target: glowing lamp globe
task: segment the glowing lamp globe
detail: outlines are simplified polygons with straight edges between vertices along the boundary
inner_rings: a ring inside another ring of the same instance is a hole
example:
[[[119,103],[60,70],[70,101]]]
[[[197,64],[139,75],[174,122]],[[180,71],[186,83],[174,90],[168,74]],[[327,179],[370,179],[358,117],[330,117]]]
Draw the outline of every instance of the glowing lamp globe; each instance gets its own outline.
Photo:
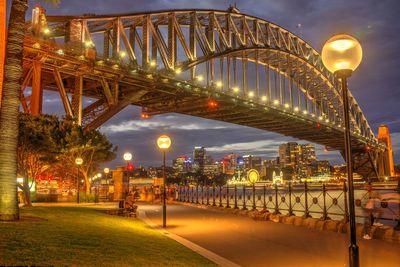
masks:
[[[104,173],[107,174],[108,174],[110,170],[108,169],[110,168],[104,168]]]
[[[132,158],[132,154],[128,152],[126,153],[124,153],[123,157],[125,161],[130,161]]]
[[[362,58],[362,48],[358,40],[351,36],[343,34],[339,34],[334,36],[327,40],[322,49],[322,61],[325,66],[330,72],[335,73],[338,71],[349,71],[350,73],[358,67],[361,62]]]
[[[171,145],[172,141],[171,141],[170,137],[167,136],[167,135],[164,135],[160,136],[157,140],[157,146],[161,149],[168,149]]]
[[[102,176],[101,172],[100,174],[99,172],[97,175],[98,178],[101,178]]]
[[[83,159],[81,158],[76,158],[75,161],[76,165],[82,165],[83,163]]]

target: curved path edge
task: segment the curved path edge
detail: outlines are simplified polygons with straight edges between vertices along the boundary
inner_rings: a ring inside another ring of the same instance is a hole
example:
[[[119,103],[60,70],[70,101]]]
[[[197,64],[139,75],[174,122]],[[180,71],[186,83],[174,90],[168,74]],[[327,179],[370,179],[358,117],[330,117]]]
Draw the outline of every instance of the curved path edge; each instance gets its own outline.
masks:
[[[241,267],[241,266],[225,258],[190,241],[182,237],[172,233],[167,230],[163,229],[160,225],[154,223],[148,218],[144,209],[140,209],[139,215],[138,217],[148,225],[157,231],[181,244],[195,252],[206,258],[220,266],[225,267]]]

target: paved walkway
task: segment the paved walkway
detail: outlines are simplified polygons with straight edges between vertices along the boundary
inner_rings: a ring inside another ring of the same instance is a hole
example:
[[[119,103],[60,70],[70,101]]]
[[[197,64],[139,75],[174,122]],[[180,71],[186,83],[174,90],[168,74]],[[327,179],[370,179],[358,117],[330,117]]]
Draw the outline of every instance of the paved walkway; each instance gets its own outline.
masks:
[[[249,218],[217,211],[180,205],[169,205],[167,209],[167,230],[238,264],[242,266],[319,266],[327,266],[331,267],[338,266],[348,266],[347,250],[348,244],[347,235],[330,232],[314,230],[296,226],[270,222],[271,221],[255,221]],[[400,267],[400,245],[379,240],[359,240],[360,254],[360,263],[362,267],[372,266],[377,267]],[[148,218],[157,224],[161,224],[161,205],[140,205],[139,212],[145,211]]]

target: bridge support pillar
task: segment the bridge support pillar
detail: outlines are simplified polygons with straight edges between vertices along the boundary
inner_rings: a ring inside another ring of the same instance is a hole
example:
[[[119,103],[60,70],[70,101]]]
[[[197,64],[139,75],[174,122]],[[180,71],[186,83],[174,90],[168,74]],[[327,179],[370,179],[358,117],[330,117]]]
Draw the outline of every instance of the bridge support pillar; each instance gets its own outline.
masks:
[[[394,176],[395,174],[394,166],[393,153],[391,141],[391,137],[387,126],[383,124],[379,126],[378,133],[378,141],[386,146],[386,150],[384,152],[380,154],[379,159],[379,163],[378,168],[379,170],[379,174],[383,174],[385,176]]]
[[[42,100],[43,94],[41,80],[41,64],[43,64],[39,61],[34,61],[33,64],[32,86],[32,92],[30,102],[31,114],[35,116],[40,114],[42,110]]]
[[[72,101],[72,110],[73,114],[77,121],[78,125],[82,125],[82,104],[83,84],[83,77],[81,76],[77,76],[75,79],[75,86]]]

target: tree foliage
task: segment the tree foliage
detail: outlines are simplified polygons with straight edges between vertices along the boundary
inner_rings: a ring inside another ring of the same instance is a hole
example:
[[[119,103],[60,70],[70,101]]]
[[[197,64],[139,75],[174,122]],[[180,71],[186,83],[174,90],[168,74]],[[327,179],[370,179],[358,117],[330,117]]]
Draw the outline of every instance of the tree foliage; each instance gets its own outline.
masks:
[[[24,179],[24,183],[22,187],[25,197],[25,204],[30,206],[28,178],[34,180],[37,176],[46,172],[61,175],[76,173],[75,159],[80,156],[83,160],[80,171],[85,180],[85,184],[89,185],[89,177],[96,172],[100,163],[115,159],[116,148],[110,143],[105,135],[96,130],[84,131],[82,127],[76,124],[72,118],[66,118],[60,121],[55,115],[46,115],[32,116],[28,114],[21,114],[20,119],[18,153],[18,172]],[[91,189],[86,185],[87,192]]]

